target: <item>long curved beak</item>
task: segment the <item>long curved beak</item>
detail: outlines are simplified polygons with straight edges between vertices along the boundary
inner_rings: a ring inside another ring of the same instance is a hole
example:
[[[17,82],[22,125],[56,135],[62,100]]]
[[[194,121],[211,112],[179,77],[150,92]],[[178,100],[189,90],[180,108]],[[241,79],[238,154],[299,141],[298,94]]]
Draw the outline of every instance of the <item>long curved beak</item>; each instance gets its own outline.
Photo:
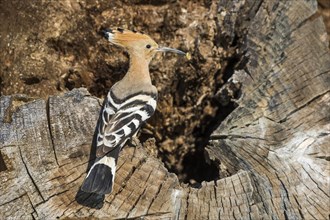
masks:
[[[160,48],[156,49],[157,51],[162,52],[171,52],[176,53],[182,55],[186,55],[186,53],[180,50],[167,47],[158,47]]]

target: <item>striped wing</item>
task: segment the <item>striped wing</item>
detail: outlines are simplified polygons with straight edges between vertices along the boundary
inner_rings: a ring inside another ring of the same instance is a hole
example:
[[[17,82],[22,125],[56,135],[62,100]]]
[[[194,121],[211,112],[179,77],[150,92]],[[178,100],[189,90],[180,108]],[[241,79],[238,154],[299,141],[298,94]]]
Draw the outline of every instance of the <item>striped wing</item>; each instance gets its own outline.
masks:
[[[117,99],[111,91],[110,91],[107,97],[107,102],[103,111],[101,123],[100,123],[97,141],[97,151],[96,153],[97,157],[101,157],[105,155],[117,147],[122,147],[128,139],[130,139],[139,129],[144,122],[154,114],[156,107],[157,93],[143,93],[143,92],[132,95],[128,97],[123,100]]]

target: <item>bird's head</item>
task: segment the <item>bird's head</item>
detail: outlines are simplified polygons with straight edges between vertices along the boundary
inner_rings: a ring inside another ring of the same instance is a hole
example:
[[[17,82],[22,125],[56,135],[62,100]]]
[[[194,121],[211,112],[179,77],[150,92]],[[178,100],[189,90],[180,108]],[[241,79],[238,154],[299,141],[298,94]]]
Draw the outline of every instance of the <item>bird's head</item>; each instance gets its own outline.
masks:
[[[158,52],[172,52],[183,55],[187,54],[182,51],[166,47],[160,47],[152,38],[145,34],[140,32],[132,31],[120,28],[114,29],[107,29],[102,31],[104,37],[112,43],[116,45],[120,46],[127,50],[130,55],[138,56],[145,59],[146,61],[150,62],[154,55]]]

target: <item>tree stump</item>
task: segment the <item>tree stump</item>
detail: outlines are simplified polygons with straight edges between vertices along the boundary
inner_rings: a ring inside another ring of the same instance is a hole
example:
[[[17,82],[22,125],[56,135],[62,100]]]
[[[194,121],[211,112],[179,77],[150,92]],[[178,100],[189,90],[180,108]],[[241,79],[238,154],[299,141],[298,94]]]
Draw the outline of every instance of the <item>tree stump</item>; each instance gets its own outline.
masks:
[[[155,144],[151,139],[136,148],[125,147],[119,158],[113,194],[103,196],[84,193],[79,190],[94,153],[92,140],[102,101],[90,95],[86,89],[76,89],[59,96],[52,96],[46,101],[21,95],[3,96],[0,100],[0,208],[1,218],[36,219],[46,219],[84,217],[123,219],[132,218],[157,219],[328,219],[330,212],[329,182],[330,102],[330,62],[329,43],[322,18],[315,15],[318,3],[309,0],[291,1],[242,1],[234,2],[221,0],[219,10],[222,17],[219,21],[224,35],[233,38],[234,30],[240,29],[246,34],[245,55],[248,61],[243,69],[237,70],[228,82],[241,84],[240,97],[236,102],[238,106],[213,133],[206,151],[209,160],[217,161],[231,176],[210,182],[203,182],[201,188],[195,188],[179,183],[176,175],[168,172],[160,160],[152,156],[143,147]]]

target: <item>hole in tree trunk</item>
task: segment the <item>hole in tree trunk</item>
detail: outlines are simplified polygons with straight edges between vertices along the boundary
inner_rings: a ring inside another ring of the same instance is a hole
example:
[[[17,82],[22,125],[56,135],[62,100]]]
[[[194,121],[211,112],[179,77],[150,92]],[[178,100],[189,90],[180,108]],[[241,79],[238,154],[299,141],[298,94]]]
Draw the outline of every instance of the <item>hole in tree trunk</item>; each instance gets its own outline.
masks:
[[[216,71],[212,70],[207,74],[202,76],[197,73],[204,61],[197,59],[193,60],[191,65],[195,67],[196,72],[192,72],[188,69],[179,69],[180,72],[175,74],[172,86],[167,90],[160,92],[160,98],[159,103],[166,102],[164,99],[174,99],[168,106],[160,106],[158,111],[149,123],[150,129],[143,129],[140,139],[142,142],[150,137],[156,137],[156,144],[159,150],[158,156],[164,163],[170,172],[175,172],[181,182],[190,184],[193,187],[200,187],[203,181],[213,181],[234,174],[220,169],[222,161],[211,161],[204,148],[209,144],[210,137],[213,132],[221,123],[237,106],[233,100],[238,99],[240,95],[240,84],[234,84],[231,82],[227,82],[234,73],[234,70],[243,69],[246,63],[241,57],[245,56],[232,52],[230,56],[222,60],[221,64],[222,68]],[[237,51],[233,49],[239,40],[236,36],[235,44],[230,46],[228,50]],[[163,110],[169,107],[172,114],[168,114]],[[208,92],[199,92],[204,90]]]

